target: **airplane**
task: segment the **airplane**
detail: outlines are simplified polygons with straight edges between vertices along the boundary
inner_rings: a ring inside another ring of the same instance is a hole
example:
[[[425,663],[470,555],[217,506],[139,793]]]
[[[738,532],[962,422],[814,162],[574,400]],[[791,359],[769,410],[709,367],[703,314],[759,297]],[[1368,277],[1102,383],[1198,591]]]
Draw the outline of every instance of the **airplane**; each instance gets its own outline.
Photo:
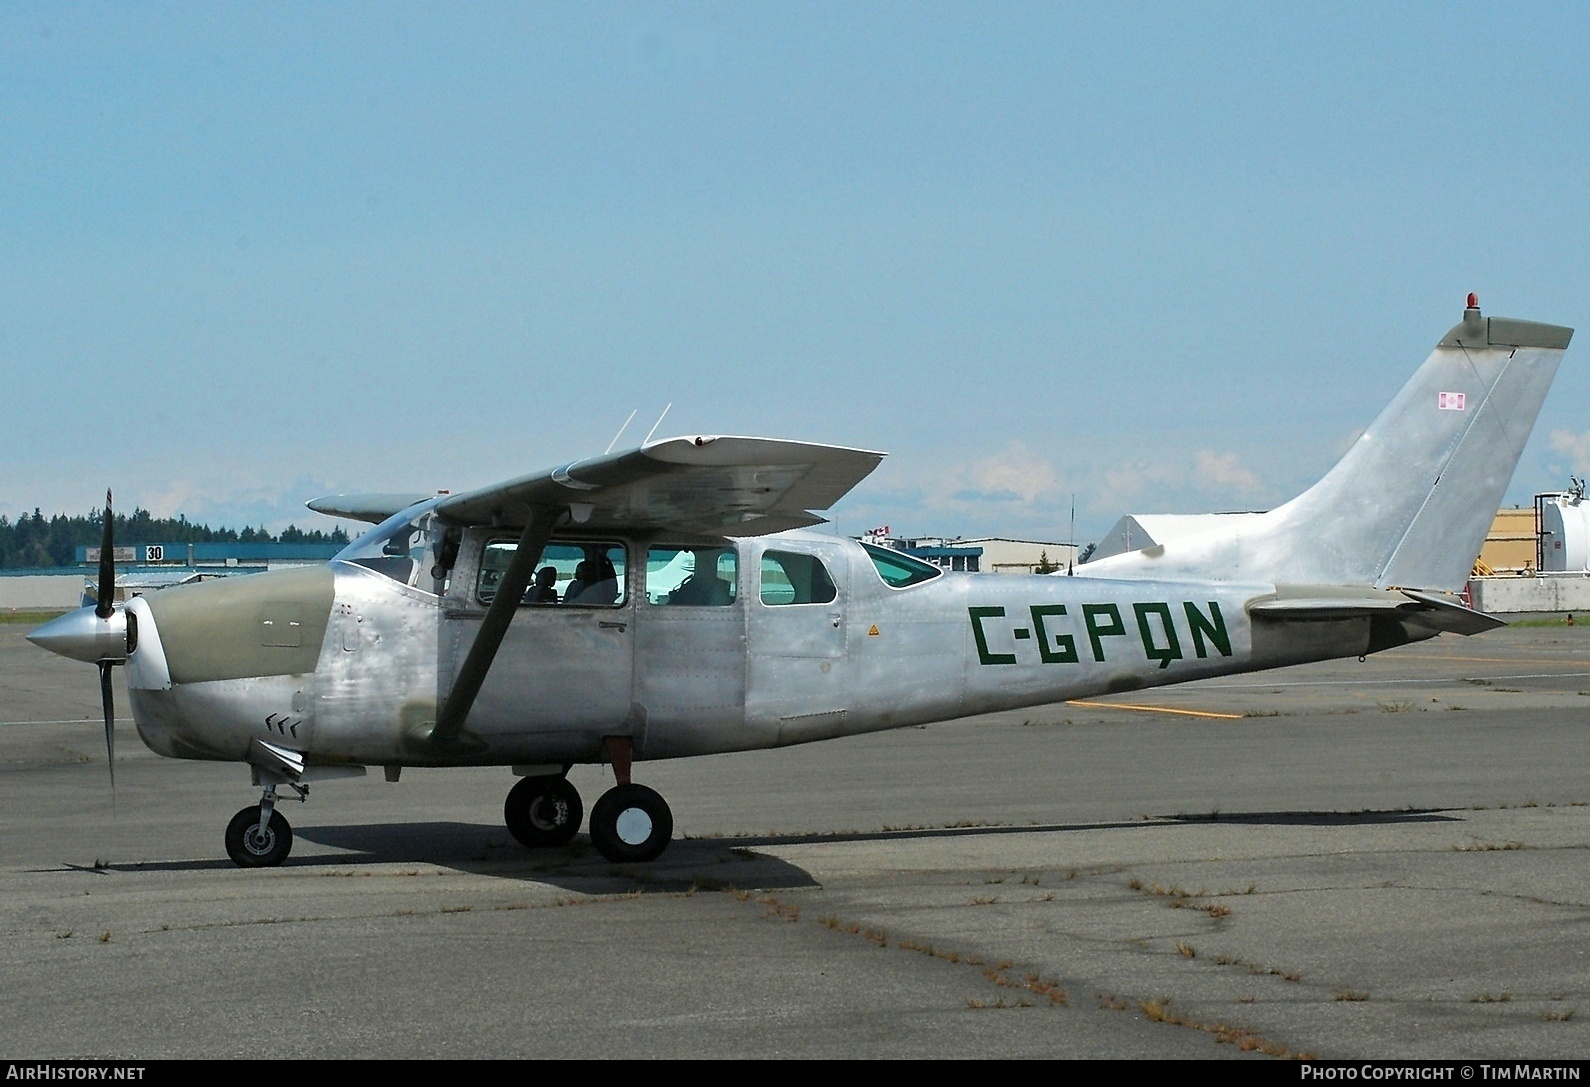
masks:
[[[1364,656],[1447,632],[1469,636],[1505,624],[1465,607],[1461,591],[1573,333],[1560,326],[1483,316],[1472,294],[1461,319],[1329,473],[1301,495],[1265,514],[1159,519],[1155,543],[1051,575],[952,574],[893,550],[812,530],[825,510],[875,469],[883,453],[793,441],[709,435],[667,438],[458,494],[356,494],[314,500],[310,509],[375,525],[325,565],[211,580],[114,602],[111,496],[107,496],[96,603],[48,622],[28,636],[39,647],[98,666],[114,787],[112,667],[124,666],[138,736],[160,756],[247,763],[261,799],[235,815],[224,833],[228,855],[243,868],[282,864],[293,832],[276,805],[284,789],[305,800],[310,782],[359,775],[378,765],[394,783],[405,766],[508,766],[518,778],[503,806],[512,837],[534,849],[567,845],[582,827],[584,802],[566,775],[573,764],[609,764],[616,782],[590,809],[589,840],[610,862],[652,861],[672,839],[673,813],[659,793],[633,780],[638,762],[795,744],[1313,661]],[[1361,351],[1344,323],[1341,349]]]

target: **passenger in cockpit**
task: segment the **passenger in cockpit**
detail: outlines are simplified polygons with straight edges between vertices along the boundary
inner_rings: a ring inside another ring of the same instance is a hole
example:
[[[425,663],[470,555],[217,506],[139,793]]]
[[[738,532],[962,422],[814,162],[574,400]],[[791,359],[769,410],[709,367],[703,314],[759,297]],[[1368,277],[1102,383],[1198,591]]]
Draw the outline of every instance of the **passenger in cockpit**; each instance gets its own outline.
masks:
[[[523,604],[554,604],[559,602],[555,586],[557,571],[553,566],[549,565],[541,568],[537,573],[534,581],[522,599]]]

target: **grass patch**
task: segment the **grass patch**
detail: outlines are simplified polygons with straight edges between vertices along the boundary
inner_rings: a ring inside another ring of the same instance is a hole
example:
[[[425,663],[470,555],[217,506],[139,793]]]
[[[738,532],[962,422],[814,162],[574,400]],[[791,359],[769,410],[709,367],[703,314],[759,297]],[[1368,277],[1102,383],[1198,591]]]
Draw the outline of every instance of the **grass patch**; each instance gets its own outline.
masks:
[[[1218,1043],[1235,1045],[1242,1052],[1259,1052],[1276,1057],[1309,1060],[1316,1059],[1312,1053],[1290,1051],[1286,1046],[1266,1041],[1251,1030],[1233,1027],[1220,1023],[1201,1022],[1172,1012],[1169,997],[1141,1000],[1127,1000],[1099,993],[1100,1006],[1107,1009],[1140,1012],[1151,1021],[1185,1027],[1211,1034]],[[1250,1003],[1250,999],[1244,998],[1243,1003]]]
[[[1527,847],[1522,841],[1509,841],[1501,843],[1477,842],[1453,845],[1453,850],[1467,852],[1510,851],[1526,849]]]
[[[1379,705],[1382,712],[1389,713],[1398,713],[1409,712],[1414,709],[1414,703],[1410,701],[1396,701],[1392,702],[1380,702]]]
[[[47,622],[64,614],[71,608],[64,610],[10,611],[0,611],[0,624],[38,625]]]
[[[1335,1000],[1339,1002],[1360,1002],[1367,1001],[1368,997],[1368,993],[1366,992],[1348,989],[1339,990],[1335,995]]]
[[[1133,879],[1127,885],[1129,889],[1154,897],[1166,898],[1172,908],[1197,910],[1217,919],[1229,916],[1231,912],[1230,908],[1221,904],[1205,901],[1211,892],[1205,888],[1190,892],[1178,886],[1165,887],[1158,884],[1145,885],[1141,880]]]

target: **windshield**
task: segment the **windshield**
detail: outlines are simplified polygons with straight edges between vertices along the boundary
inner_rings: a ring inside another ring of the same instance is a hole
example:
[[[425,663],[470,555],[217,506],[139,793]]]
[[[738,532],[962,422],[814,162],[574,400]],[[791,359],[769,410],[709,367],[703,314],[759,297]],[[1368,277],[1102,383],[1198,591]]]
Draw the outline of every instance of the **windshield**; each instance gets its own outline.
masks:
[[[421,585],[421,575],[434,564],[434,557],[430,554],[432,534],[429,530],[433,509],[445,496],[439,496],[420,504],[409,507],[393,515],[351,543],[336,555],[333,559],[360,565],[403,584],[431,590],[429,576]]]
[[[902,553],[868,544],[861,544],[881,577],[889,586],[897,589],[904,588],[938,577],[942,572],[940,568],[918,560]]]

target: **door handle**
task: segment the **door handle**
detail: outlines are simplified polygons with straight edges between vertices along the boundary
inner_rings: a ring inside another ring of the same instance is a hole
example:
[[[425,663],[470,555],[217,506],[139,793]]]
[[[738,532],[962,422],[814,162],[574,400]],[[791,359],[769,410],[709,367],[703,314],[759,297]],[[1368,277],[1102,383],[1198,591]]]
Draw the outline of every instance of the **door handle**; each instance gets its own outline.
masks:
[[[599,629],[615,629],[621,633],[626,630],[627,624],[623,622],[605,621],[599,621]]]

